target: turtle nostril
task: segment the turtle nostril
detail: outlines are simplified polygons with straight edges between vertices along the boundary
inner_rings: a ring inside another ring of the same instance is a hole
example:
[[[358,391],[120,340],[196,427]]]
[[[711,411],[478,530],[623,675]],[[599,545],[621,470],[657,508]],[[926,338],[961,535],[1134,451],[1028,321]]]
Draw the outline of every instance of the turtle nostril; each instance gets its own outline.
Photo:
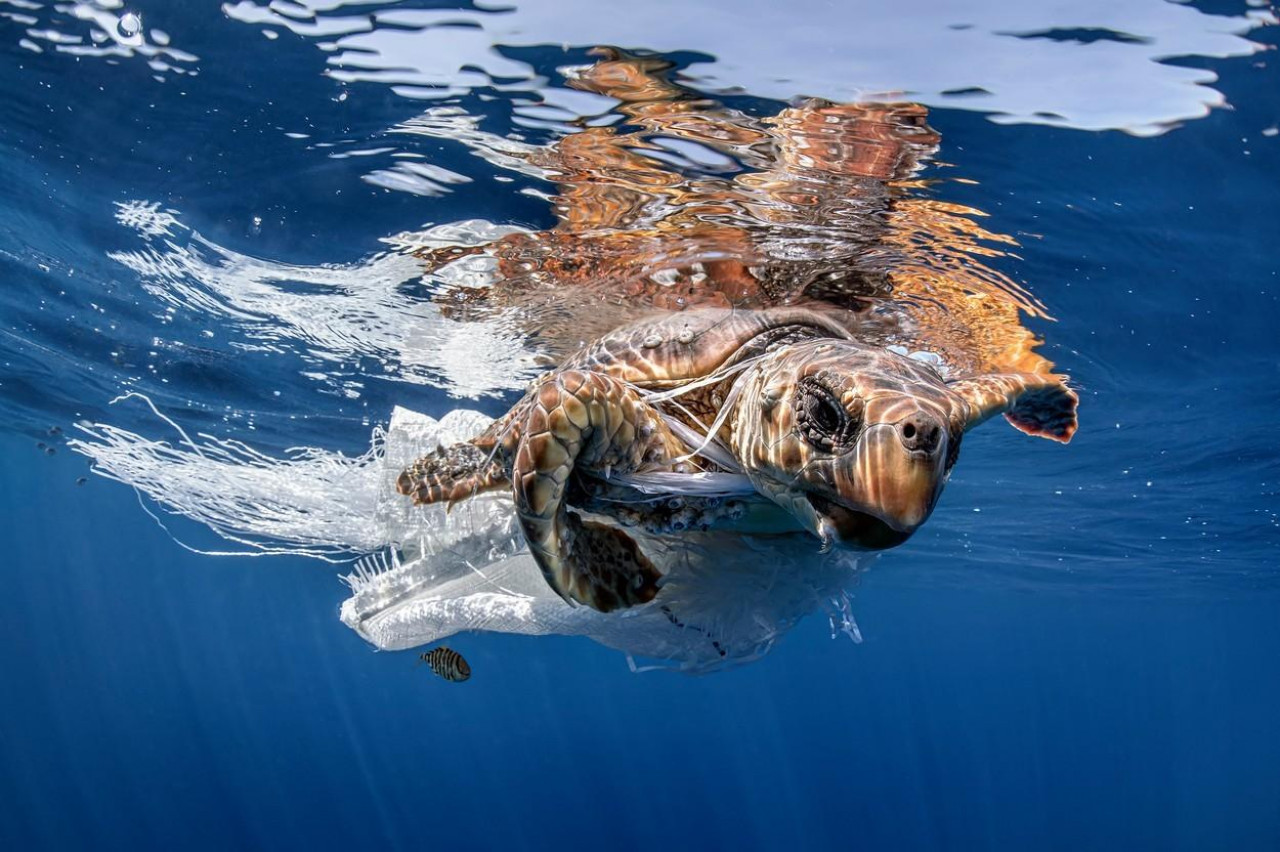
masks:
[[[928,415],[918,412],[909,416],[898,424],[900,438],[905,448],[910,451],[921,451],[927,453],[932,453],[939,447],[941,435],[941,425]]]

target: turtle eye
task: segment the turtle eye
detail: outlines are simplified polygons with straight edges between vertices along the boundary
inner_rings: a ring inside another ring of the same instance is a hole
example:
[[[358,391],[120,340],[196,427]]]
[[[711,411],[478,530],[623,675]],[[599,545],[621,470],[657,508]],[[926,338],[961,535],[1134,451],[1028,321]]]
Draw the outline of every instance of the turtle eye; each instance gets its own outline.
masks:
[[[822,394],[808,394],[805,398],[806,413],[810,424],[820,432],[833,433],[837,431],[841,425],[843,412],[838,408],[834,400]]]
[[[837,395],[830,389],[815,379],[804,379],[797,386],[796,413],[797,427],[800,435],[809,444],[823,450],[834,451],[847,446],[857,435],[861,424],[842,405]]]

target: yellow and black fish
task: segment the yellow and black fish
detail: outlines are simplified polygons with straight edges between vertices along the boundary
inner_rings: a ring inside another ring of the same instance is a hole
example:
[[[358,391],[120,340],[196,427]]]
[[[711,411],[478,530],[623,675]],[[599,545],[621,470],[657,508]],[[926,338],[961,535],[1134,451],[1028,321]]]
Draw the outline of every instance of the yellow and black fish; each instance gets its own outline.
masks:
[[[453,682],[462,682],[468,680],[471,674],[470,666],[464,658],[457,652],[447,647],[441,646],[421,654],[419,658],[419,664],[426,663],[434,674],[446,680]]]

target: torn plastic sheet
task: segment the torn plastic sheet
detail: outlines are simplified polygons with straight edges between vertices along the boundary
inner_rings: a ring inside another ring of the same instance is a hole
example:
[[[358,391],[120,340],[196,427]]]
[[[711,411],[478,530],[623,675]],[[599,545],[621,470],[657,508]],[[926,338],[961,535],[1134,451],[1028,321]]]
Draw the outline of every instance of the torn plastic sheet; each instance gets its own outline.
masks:
[[[177,433],[174,441],[154,440],[107,424],[79,424],[85,437],[69,444],[94,460],[97,473],[129,485],[171,511],[200,522],[252,554],[299,554],[343,562],[363,554],[342,578],[352,592],[341,608],[341,620],[380,650],[406,650],[470,630],[536,635],[581,635],[626,653],[634,669],[639,658],[688,671],[703,671],[757,659],[803,617],[820,610],[829,614],[834,633],[860,639],[850,611],[849,590],[868,555],[843,552],[819,554],[817,541],[807,534],[751,535],[726,530],[657,535],[629,530],[666,576],[655,601],[626,611],[606,613],[567,604],[547,586],[526,547],[510,497],[504,493],[478,494],[447,511],[441,506],[415,507],[395,490],[395,478],[406,465],[432,450],[473,437],[493,421],[478,412],[458,410],[436,419],[397,407],[387,428],[375,430],[370,450],[357,458],[314,448],[293,449],[284,459],[267,456],[236,440],[190,434],[152,408]],[[628,483],[647,498],[679,496],[682,480],[666,476]],[[731,492],[741,487],[740,476],[688,480],[686,493]]]

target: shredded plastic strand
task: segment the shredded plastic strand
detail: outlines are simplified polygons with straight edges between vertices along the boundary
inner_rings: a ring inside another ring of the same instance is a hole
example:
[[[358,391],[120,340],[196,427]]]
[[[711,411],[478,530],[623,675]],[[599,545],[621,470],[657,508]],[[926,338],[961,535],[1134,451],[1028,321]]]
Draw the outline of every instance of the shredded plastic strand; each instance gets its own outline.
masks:
[[[378,548],[384,543],[369,522],[377,506],[378,488],[374,474],[384,434],[375,430],[371,451],[355,458],[312,448],[295,448],[286,459],[267,457],[238,441],[201,434],[194,438],[140,394],[130,393],[115,400],[139,399],[179,436],[176,443],[148,438],[108,424],[76,424],[86,437],[69,441],[69,447],[93,458],[96,473],[131,486],[173,512],[203,523],[222,537],[257,551],[323,556],[353,555]]]

